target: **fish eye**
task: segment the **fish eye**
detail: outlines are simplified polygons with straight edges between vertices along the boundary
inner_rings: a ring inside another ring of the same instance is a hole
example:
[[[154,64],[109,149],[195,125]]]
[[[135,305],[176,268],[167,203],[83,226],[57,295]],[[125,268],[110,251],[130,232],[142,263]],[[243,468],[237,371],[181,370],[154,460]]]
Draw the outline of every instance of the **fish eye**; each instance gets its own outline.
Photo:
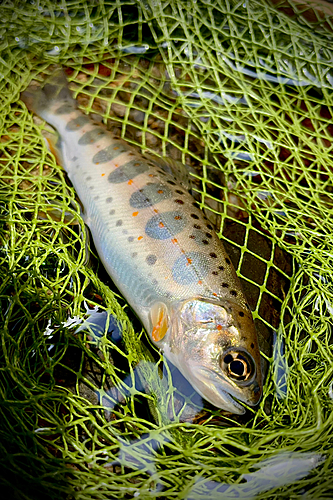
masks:
[[[222,369],[227,375],[229,377],[235,381],[246,381],[254,375],[255,371],[255,367],[254,362],[251,356],[245,352],[238,350],[232,349],[222,354],[220,363]]]

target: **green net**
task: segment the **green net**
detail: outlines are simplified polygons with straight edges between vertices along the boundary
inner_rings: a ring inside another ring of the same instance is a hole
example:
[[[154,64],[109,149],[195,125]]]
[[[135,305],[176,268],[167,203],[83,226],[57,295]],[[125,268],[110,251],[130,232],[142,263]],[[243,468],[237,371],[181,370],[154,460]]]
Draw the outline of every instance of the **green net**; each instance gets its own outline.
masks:
[[[273,2],[278,5],[253,0],[161,2],[67,0],[16,2],[4,0],[0,8],[0,94],[1,104],[0,183],[1,239],[0,258],[1,286],[0,443],[1,489],[16,499],[209,498],[332,498],[332,356],[331,335],[333,304],[332,275],[332,106],[333,8],[327,2]],[[189,387],[175,385],[173,369],[149,343],[140,325],[99,264],[80,215],[80,205],[63,171],[45,145],[46,124],[29,113],[18,97],[31,81],[51,72],[54,63],[64,66],[81,108],[142,151],[180,160],[191,168],[193,194],[223,240],[245,288],[262,341],[267,370],[263,401],[255,412],[249,409],[246,418],[230,416],[212,407],[202,407]]]

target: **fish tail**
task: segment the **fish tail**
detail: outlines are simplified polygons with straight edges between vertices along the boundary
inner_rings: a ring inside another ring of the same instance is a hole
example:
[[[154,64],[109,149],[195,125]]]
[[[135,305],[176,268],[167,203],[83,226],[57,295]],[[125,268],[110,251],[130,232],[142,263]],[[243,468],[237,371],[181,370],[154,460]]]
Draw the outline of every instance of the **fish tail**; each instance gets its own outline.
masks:
[[[25,91],[21,93],[21,98],[29,110],[44,118],[48,111],[50,111],[55,103],[60,104],[62,103],[75,106],[76,102],[73,98],[68,87],[68,82],[65,74],[62,68],[58,67],[55,72],[44,80],[41,85],[31,84]]]

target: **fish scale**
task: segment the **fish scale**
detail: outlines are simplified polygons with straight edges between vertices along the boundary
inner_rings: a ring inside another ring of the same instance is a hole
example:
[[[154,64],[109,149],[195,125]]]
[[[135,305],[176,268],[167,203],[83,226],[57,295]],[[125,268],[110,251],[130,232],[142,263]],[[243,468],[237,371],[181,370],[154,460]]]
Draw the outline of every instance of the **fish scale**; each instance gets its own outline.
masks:
[[[173,175],[166,172],[162,160],[145,158],[126,142],[114,136],[81,112],[67,90],[65,76],[60,72],[41,88],[28,90],[21,95],[27,105],[56,129],[61,139],[59,157],[84,207],[85,221],[89,227],[98,253],[108,273],[138,315],[151,338],[183,373],[202,396],[218,406],[240,413],[244,410],[231,396],[253,405],[258,401],[262,387],[258,344],[251,314],[234,269],[220,240],[192,197]],[[200,350],[204,361],[194,374],[190,367],[185,370],[184,361],[190,348],[194,357],[187,362],[197,364]],[[251,383],[244,384],[245,370],[252,373]],[[196,380],[202,371],[202,379],[209,378],[209,383]]]

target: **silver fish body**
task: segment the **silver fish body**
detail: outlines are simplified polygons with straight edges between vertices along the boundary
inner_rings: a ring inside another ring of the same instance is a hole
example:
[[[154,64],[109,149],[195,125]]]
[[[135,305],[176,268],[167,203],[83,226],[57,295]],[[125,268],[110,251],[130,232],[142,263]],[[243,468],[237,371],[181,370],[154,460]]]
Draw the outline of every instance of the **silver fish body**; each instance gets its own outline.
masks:
[[[166,172],[162,160],[145,158],[126,142],[116,138],[101,125],[95,123],[78,109],[68,90],[66,80],[62,72],[58,72],[40,88],[29,89],[21,95],[30,110],[35,112],[56,129],[60,138],[62,163],[84,207],[86,222],[90,229],[99,256],[111,278],[139,317],[152,340],[178,368],[202,397],[217,406],[234,413],[244,413],[244,408],[234,398],[251,405],[258,404],[262,391],[259,347],[251,313],[235,272],[220,240],[192,197],[170,173]]]

